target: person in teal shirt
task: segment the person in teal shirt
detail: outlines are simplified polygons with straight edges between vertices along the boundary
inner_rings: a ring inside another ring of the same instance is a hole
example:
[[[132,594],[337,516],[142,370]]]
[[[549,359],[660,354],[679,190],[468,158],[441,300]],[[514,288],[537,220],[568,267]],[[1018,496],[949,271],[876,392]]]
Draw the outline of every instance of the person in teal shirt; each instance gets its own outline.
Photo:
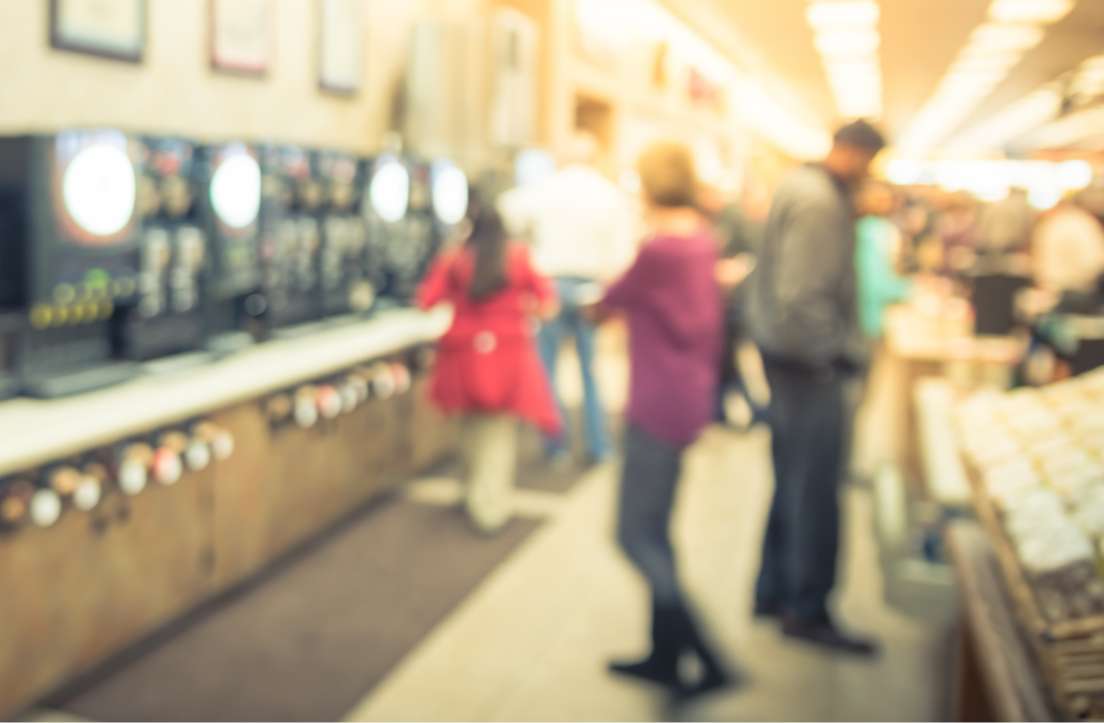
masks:
[[[898,273],[895,267],[895,248],[899,245],[900,235],[896,226],[890,219],[895,203],[895,196],[889,187],[880,183],[871,183],[864,189],[859,200],[859,209],[863,216],[857,224],[856,265],[860,324],[866,338],[875,344],[883,337],[885,311],[890,306],[906,299],[911,292],[912,282]]]

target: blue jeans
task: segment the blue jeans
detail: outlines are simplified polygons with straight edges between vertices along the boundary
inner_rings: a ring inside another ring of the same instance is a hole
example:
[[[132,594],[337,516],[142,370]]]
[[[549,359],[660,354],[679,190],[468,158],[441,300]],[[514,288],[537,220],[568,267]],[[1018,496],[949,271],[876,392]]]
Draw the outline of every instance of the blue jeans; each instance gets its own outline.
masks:
[[[775,486],[762,552],[762,562],[756,589],[757,606],[781,611],[808,621],[821,621],[828,615],[829,598],[835,585],[840,537],[841,513],[839,499],[845,442],[850,436],[844,398],[845,379],[831,376],[822,378],[764,361],[771,392],[770,420]]]
[[[610,447],[600,395],[594,371],[595,343],[595,327],[580,314],[577,301],[580,289],[594,283],[586,279],[571,277],[558,277],[554,280],[561,306],[560,314],[542,325],[539,335],[540,354],[551,384],[564,425],[564,434],[558,439],[546,438],[546,451],[550,454],[565,452],[571,438],[568,432],[570,422],[561,397],[555,385],[557,360],[565,336],[573,337],[578,355],[582,378],[584,395],[584,416],[587,450],[596,459],[604,459],[609,455]]]

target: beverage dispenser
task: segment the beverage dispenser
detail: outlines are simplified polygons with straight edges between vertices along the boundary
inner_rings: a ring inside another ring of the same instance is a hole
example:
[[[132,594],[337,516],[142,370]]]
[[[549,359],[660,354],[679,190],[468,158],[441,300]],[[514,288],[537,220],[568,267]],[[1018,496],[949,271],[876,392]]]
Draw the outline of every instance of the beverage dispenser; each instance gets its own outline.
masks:
[[[23,391],[34,396],[55,397],[98,388],[132,377],[136,366],[113,356],[109,323],[118,305],[132,302],[138,290],[139,258],[142,224],[138,203],[138,189],[142,168],[141,145],[120,131],[84,129],[0,139],[0,258],[0,310],[19,310],[29,324],[20,341],[19,374]]]
[[[408,217],[410,208],[412,179],[407,164],[396,155],[386,154],[369,163],[362,207],[368,234],[367,264],[382,305],[392,305],[403,302],[401,284],[404,269],[410,266],[417,255],[408,238]]]
[[[194,191],[196,152],[194,145],[184,140],[148,138],[145,142],[145,173],[141,178],[140,186],[145,222],[140,244],[140,271],[137,296],[134,303],[119,312],[116,317],[116,343],[123,357],[138,360],[146,360],[201,348],[205,340],[205,326],[201,298],[207,241]]]
[[[469,185],[467,177],[459,167],[447,159],[440,159],[433,163],[431,170],[431,195],[434,229],[433,250],[434,254],[446,240],[455,233],[466,217],[469,199]]]
[[[318,263],[321,240],[321,227],[318,214],[323,202],[323,188],[315,174],[310,153],[295,147],[271,146],[263,149],[264,196],[262,208],[262,225],[264,268],[264,289],[267,306],[266,321],[271,329],[282,329],[318,319],[320,313],[320,300]]]
[[[319,280],[323,315],[329,316],[368,311],[375,302],[375,289],[369,276],[369,270],[364,262],[367,249],[368,232],[364,219],[360,212],[362,177],[362,168],[355,157],[335,151],[321,151],[316,154],[316,168],[324,189],[324,203],[321,213],[321,247],[319,255]]]
[[[0,401],[16,395],[19,390],[19,383],[17,373],[17,349],[20,335],[23,325],[23,316],[14,312],[0,312]]]
[[[262,278],[260,263],[260,212],[262,192],[261,170],[256,150],[242,143],[230,143],[199,148],[195,170],[197,180],[200,226],[207,238],[207,274],[202,303],[208,337],[207,347],[218,353],[229,353],[252,344],[258,331],[260,318],[266,310],[264,297],[260,294]]]

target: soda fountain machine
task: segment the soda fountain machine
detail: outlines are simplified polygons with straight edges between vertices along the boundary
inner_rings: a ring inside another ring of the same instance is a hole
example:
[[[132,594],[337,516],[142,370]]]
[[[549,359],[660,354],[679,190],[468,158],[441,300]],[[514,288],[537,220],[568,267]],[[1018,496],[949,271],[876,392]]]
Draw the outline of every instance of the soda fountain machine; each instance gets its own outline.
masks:
[[[268,328],[276,333],[288,333],[290,328],[319,318],[318,258],[321,241],[321,229],[318,214],[323,198],[323,189],[313,171],[311,155],[302,149],[286,146],[267,146],[262,153],[262,169],[264,175],[262,213],[262,251],[264,270],[264,290],[267,307],[265,320]]]
[[[397,155],[385,154],[368,163],[362,208],[368,234],[367,263],[371,280],[376,288],[381,306],[394,305],[403,301],[398,277],[402,275],[402,269],[413,264],[417,255],[409,242],[407,225],[411,193],[411,176],[407,165]]]
[[[323,316],[338,316],[369,311],[375,303],[375,289],[365,264],[368,236],[367,228],[360,212],[362,176],[361,164],[353,156],[335,151],[318,151],[315,165],[325,191],[321,217],[322,241],[319,256],[319,280]]]
[[[442,244],[452,236],[466,217],[469,199],[469,183],[466,175],[456,164],[446,159],[439,159],[431,166],[431,198],[433,214],[433,233],[432,250],[435,254]]]
[[[50,134],[0,138],[0,258],[0,310],[18,310],[28,322],[19,344],[19,374],[23,391],[33,396],[56,397],[103,387],[132,377],[137,366],[114,356],[110,336],[110,321],[117,306],[134,300],[138,287],[138,256],[142,227],[138,203],[138,180],[142,172],[140,144],[116,130],[80,129]]]
[[[266,310],[266,301],[261,293],[262,277],[260,263],[260,213],[262,193],[262,174],[256,150],[239,142],[199,148],[195,170],[197,180],[200,226],[207,238],[207,269],[202,302],[209,350],[221,354],[234,352],[253,343],[259,333],[260,321]]]
[[[120,310],[116,316],[115,341],[122,356],[136,360],[145,360],[201,349],[205,340],[205,323],[201,302],[201,298],[207,241],[194,191],[195,146],[184,140],[150,138],[145,140],[145,172],[140,184],[145,222],[140,244],[140,271],[137,296],[134,303]]]
[[[23,316],[15,312],[0,312],[0,401],[17,395],[19,388],[17,372],[17,348],[21,332],[23,328]],[[9,263],[6,259],[1,263]]]

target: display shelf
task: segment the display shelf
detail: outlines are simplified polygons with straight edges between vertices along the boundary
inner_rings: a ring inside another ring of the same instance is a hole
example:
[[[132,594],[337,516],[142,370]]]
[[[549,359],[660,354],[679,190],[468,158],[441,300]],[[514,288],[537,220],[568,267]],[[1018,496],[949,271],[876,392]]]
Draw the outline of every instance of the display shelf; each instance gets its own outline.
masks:
[[[960,402],[957,423],[962,453],[977,515],[985,530],[1006,587],[1008,599],[1057,708],[1069,719],[1104,719],[1104,583],[1098,568],[1102,538],[1095,526],[1096,497],[1104,487],[1100,420],[1096,410],[1104,392],[1104,375],[1093,374],[1038,390],[1021,390],[1012,393],[976,395]]]

